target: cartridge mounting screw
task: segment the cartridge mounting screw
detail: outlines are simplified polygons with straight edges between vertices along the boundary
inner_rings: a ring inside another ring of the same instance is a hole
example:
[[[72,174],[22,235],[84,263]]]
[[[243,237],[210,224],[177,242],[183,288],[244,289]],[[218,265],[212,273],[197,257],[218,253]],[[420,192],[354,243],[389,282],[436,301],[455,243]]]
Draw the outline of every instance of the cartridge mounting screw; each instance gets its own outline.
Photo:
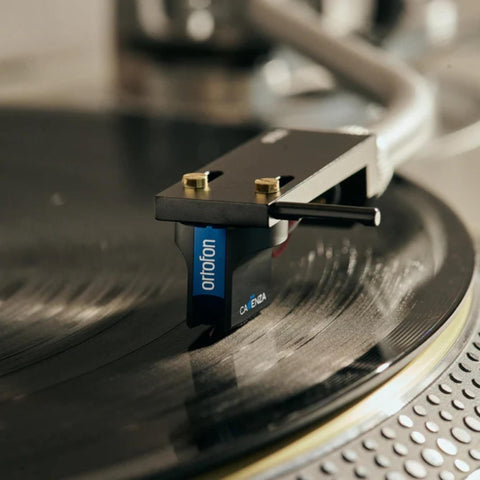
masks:
[[[201,189],[205,190],[208,186],[208,174],[200,172],[194,172],[190,173],[185,173],[182,178],[182,183],[184,188],[195,189]]]
[[[264,178],[259,178],[255,180],[255,193],[268,194],[272,194],[280,192],[280,183],[278,178],[272,177],[262,177]]]

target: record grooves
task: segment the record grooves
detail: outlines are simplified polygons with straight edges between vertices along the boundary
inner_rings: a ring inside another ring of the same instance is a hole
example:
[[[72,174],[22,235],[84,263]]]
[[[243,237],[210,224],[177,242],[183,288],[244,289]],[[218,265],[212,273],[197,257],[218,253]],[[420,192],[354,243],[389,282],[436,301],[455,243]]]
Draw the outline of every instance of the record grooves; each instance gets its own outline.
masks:
[[[0,134],[4,152],[0,181],[3,200],[0,207],[2,274],[0,278],[0,376],[2,470],[12,478],[91,476],[119,465],[130,465],[139,473],[181,474],[196,472],[263,445],[315,421],[322,420],[389,378],[443,329],[468,290],[473,274],[474,254],[470,239],[459,219],[444,204],[420,188],[397,178],[379,202],[384,222],[375,232],[364,228],[328,229],[304,225],[296,229],[286,250],[274,263],[275,300],[261,315],[228,336],[212,343],[201,326],[191,330],[185,326],[185,275],[183,261],[172,240],[171,225],[162,225],[152,219],[151,196],[185,171],[209,159],[168,143],[173,130],[178,140],[197,127],[165,120],[61,114],[28,115],[2,113],[6,127]],[[233,146],[252,132],[229,130],[226,135]],[[210,140],[219,132],[212,126]]]

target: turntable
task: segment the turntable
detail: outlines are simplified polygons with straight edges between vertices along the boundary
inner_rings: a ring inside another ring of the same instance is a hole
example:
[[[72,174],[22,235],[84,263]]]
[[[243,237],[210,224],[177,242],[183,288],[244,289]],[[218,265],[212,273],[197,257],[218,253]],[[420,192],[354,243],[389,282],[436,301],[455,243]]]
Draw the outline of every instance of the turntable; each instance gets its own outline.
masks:
[[[232,125],[210,121],[117,111],[98,113],[8,109],[0,110],[1,173],[0,379],[0,468],[6,478],[125,479],[129,478],[328,479],[480,479],[480,330],[476,247],[463,219],[420,182],[393,173],[395,164],[412,155],[431,133],[432,99],[421,77],[395,63],[379,65],[376,57],[342,42],[347,56],[363,55],[396,85],[382,92],[386,115],[368,130],[356,127],[324,132],[254,124]],[[257,21],[272,37],[290,35],[289,41],[312,57],[319,57],[310,37],[293,38],[302,14],[287,29],[274,29],[286,12],[272,1],[252,1]],[[196,244],[206,228],[220,230],[212,238],[223,239],[223,254],[210,239],[199,254]],[[345,77],[350,69],[333,56],[322,61]],[[208,272],[213,259],[223,265],[223,287]],[[372,91],[371,77],[349,79]],[[199,277],[203,282],[203,300],[196,299],[195,284]],[[204,259],[204,277],[194,264],[196,256]],[[269,180],[255,190],[256,177]]]

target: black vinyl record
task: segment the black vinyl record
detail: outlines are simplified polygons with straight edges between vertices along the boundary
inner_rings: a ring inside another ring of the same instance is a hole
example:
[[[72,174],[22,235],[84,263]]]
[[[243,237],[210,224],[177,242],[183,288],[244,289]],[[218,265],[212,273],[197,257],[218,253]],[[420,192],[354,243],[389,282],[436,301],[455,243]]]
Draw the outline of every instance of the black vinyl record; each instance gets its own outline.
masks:
[[[215,465],[272,441],[315,420],[326,418],[385,380],[441,330],[464,297],[472,278],[474,254],[469,236],[461,222],[443,203],[418,187],[397,178],[377,202],[384,220],[380,228],[333,229],[302,225],[294,231],[283,254],[274,260],[275,299],[259,316],[223,339],[212,338],[207,327],[187,328],[185,321],[186,271],[181,254],[173,243],[173,225],[153,220],[153,195],[181,177],[257,132],[255,128],[232,129],[226,127],[200,126],[176,121],[114,116],[4,112],[0,116],[1,171],[0,180],[0,403],[0,469],[6,478],[59,478],[100,473],[108,477],[191,474]]]

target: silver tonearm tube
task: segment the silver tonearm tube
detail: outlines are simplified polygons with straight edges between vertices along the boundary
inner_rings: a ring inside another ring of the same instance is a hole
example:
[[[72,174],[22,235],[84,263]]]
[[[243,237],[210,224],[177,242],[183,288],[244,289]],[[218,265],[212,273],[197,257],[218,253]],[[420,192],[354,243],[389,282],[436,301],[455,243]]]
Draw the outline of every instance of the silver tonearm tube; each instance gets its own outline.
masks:
[[[380,121],[368,126],[377,136],[379,174],[381,179],[379,193],[385,190],[393,174],[395,166],[412,156],[430,137],[433,131],[435,106],[432,90],[427,84],[424,78],[402,62],[357,38],[338,38],[325,27],[320,15],[307,5],[296,0],[248,0],[248,14],[252,23],[264,34],[277,41],[288,44],[313,60],[319,62],[340,77],[346,80],[378,101],[386,108]]]

